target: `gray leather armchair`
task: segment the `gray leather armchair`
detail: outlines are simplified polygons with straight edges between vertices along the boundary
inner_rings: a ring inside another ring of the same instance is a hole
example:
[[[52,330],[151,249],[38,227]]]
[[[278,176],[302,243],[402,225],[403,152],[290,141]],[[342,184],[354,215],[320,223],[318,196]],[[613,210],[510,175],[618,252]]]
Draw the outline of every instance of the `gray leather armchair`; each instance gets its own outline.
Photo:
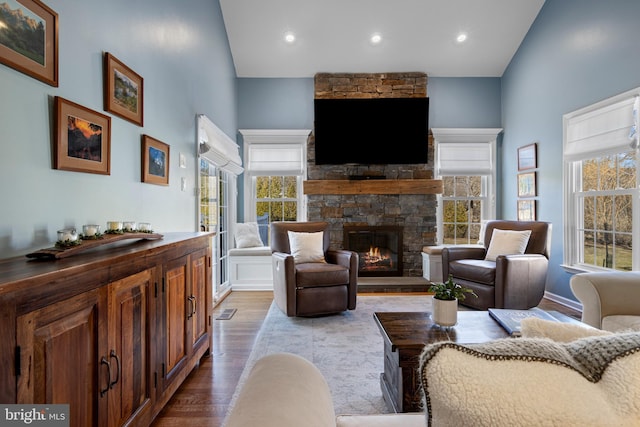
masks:
[[[330,237],[327,222],[271,222],[271,244],[273,269],[274,298],[279,308],[288,316],[315,316],[356,309],[358,261],[358,254],[349,250],[329,250]],[[323,245],[325,262],[295,263],[291,252],[288,231],[299,232],[314,232],[323,231]]]
[[[484,247],[447,247],[442,250],[442,259],[443,281],[451,274],[456,283],[474,290],[479,298],[469,297],[459,303],[478,309],[485,310],[491,308],[528,309],[537,306],[544,296],[550,251],[551,233],[551,223],[537,221],[517,221],[497,220],[487,222],[484,237]],[[524,254],[497,256],[495,261],[485,260],[494,229],[511,230],[532,230]]]

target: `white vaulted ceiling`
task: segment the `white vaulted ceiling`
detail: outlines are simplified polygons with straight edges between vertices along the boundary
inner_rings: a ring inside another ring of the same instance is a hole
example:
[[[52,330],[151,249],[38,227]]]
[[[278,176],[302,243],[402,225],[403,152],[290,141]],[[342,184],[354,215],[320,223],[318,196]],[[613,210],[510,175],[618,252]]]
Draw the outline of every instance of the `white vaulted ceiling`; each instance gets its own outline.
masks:
[[[432,76],[449,77],[498,77],[502,75],[543,5],[545,0],[220,0],[232,54],[238,77],[311,77],[320,72],[362,72],[367,73],[420,71]],[[370,43],[370,37],[375,33],[382,35],[382,40],[377,46]],[[295,33],[296,39],[293,43],[285,42],[284,37],[287,32]],[[455,38],[461,33],[467,34],[467,40],[461,44]]]

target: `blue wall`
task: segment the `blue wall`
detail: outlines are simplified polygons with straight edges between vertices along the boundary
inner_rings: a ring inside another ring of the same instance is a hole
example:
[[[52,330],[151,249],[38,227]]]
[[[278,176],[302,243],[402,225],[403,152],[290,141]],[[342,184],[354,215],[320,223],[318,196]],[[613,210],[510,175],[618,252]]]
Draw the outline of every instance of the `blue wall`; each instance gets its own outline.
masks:
[[[539,153],[538,172],[538,218],[553,223],[552,255],[547,285],[547,291],[569,298],[573,297],[568,285],[570,276],[561,266],[563,254],[562,118],[564,114],[633,88],[640,86],[640,50],[637,43],[640,38],[640,1],[634,0],[547,0],[540,13],[502,78],[502,126],[504,130],[502,148],[502,214],[502,218],[516,218],[517,147],[537,141]]]
[[[56,230],[64,227],[95,223],[103,225],[110,220],[149,221],[157,232],[197,230],[195,187],[197,174],[196,155],[196,114],[204,113],[230,136],[235,137],[237,127],[236,76],[218,1],[190,0],[187,5],[171,0],[86,0],[80,1],[46,0],[46,4],[59,14],[59,88],[52,87],[0,64],[0,144],[2,151],[0,164],[0,259],[45,247],[56,239]],[[144,128],[112,115],[111,172],[109,176],[54,170],[52,164],[53,96],[59,96],[103,113],[102,54],[108,51],[144,78]],[[140,183],[141,134],[147,134],[170,145],[170,185],[166,187]],[[186,156],[187,168],[178,168],[179,152]],[[181,177],[187,179],[187,192],[180,189]]]

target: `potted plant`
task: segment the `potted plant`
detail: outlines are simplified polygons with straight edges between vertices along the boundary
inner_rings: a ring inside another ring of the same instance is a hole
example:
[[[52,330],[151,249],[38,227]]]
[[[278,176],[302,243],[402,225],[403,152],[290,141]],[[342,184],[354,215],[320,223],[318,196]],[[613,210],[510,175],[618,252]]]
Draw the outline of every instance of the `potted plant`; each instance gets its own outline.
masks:
[[[451,274],[445,283],[434,283],[429,288],[429,292],[434,292],[432,303],[432,319],[438,326],[449,327],[454,326],[457,322],[457,317],[458,301],[466,299],[466,294],[470,294],[477,297],[473,290],[462,286],[454,282]]]

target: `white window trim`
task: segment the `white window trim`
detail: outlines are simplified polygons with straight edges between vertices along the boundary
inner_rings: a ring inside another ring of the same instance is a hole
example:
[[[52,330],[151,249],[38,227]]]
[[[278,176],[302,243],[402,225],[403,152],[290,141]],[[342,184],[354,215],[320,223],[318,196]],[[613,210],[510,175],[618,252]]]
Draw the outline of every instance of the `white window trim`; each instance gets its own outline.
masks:
[[[488,203],[483,203],[481,215],[482,222],[496,217],[496,201],[495,196],[497,175],[496,166],[497,162],[496,155],[497,137],[502,132],[503,128],[431,128],[434,138],[435,162],[435,179],[448,175],[480,175],[488,177],[482,181]],[[441,147],[445,144],[450,144],[459,147],[478,147],[477,153],[483,153],[483,158],[481,162],[464,162],[471,165],[469,169],[459,168],[452,170],[445,170],[441,169],[440,155]],[[443,210],[442,195],[437,195],[437,242],[443,242]],[[487,159],[486,152],[490,153]],[[480,163],[481,167],[477,168]]]
[[[242,134],[244,142],[243,153],[243,158],[247,159],[251,144],[267,144],[278,146],[289,144],[296,144],[300,146],[302,150],[302,168],[300,174],[293,174],[298,177],[297,181],[299,194],[298,201],[298,218],[306,218],[306,198],[302,196],[302,192],[303,182],[306,176],[307,140],[311,130],[309,129],[242,129],[238,131]],[[256,201],[254,197],[256,184],[255,175],[249,170],[245,170],[244,177],[244,217],[247,222],[257,220],[254,206]],[[274,171],[269,175],[276,176],[292,175],[291,172],[282,172]],[[260,171],[259,175],[265,175],[266,172]]]
[[[614,269],[578,263],[580,252],[577,231],[581,216],[574,190],[580,179],[580,168],[576,166],[576,161],[612,154],[631,149],[631,141],[626,137],[633,122],[631,111],[636,97],[640,96],[640,87],[631,90],[563,115],[563,221],[564,229],[563,240],[564,246],[562,267],[570,273],[609,271]],[[640,254],[640,202],[637,188],[633,202],[632,236],[634,249],[632,264],[632,270],[640,270],[640,262],[638,254]],[[600,137],[606,133],[609,145],[603,149]],[[637,180],[640,179],[640,168],[637,164]],[[600,117],[610,116],[608,122]],[[621,116],[615,113],[622,112]]]

